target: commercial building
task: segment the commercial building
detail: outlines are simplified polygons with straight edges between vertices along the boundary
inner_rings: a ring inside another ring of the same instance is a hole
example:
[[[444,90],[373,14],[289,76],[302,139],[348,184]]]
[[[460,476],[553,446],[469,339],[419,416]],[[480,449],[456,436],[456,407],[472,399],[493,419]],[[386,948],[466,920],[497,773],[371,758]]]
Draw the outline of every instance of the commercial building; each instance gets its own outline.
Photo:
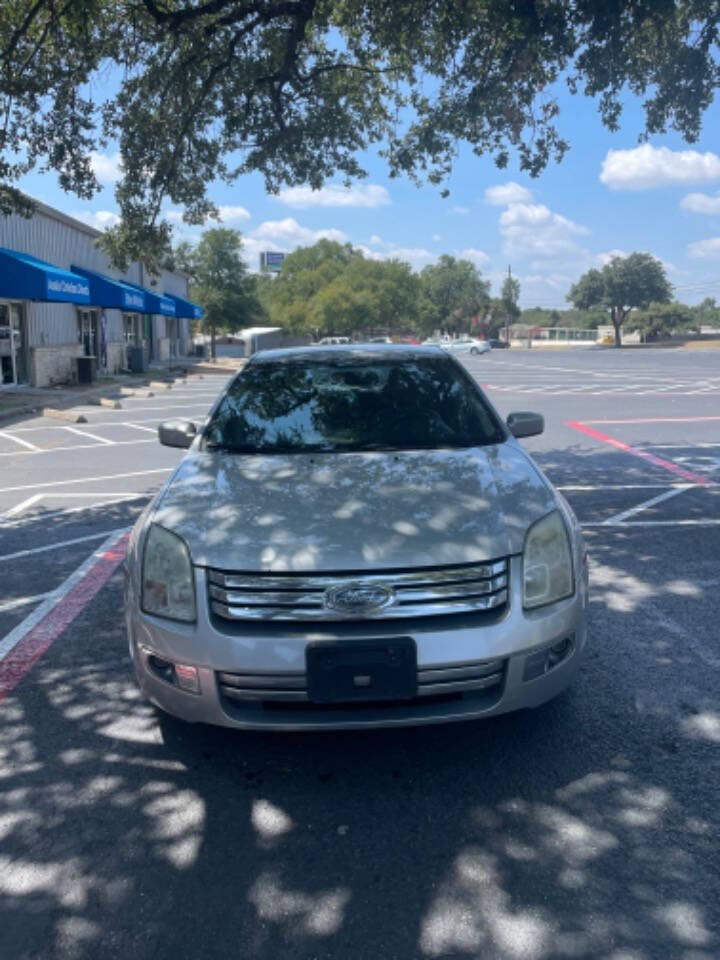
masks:
[[[188,299],[188,278],[184,273],[162,270],[157,277],[150,274],[141,263],[133,263],[126,272],[115,269],[95,242],[102,234],[94,228],[38,202],[35,214],[29,220],[18,215],[0,216],[0,385],[27,384],[40,387],[72,382],[78,377],[78,357],[93,357],[98,370],[112,374],[128,367],[133,346],[143,350],[133,358],[144,357],[144,361],[166,362],[191,353],[190,319],[202,317],[202,309]]]

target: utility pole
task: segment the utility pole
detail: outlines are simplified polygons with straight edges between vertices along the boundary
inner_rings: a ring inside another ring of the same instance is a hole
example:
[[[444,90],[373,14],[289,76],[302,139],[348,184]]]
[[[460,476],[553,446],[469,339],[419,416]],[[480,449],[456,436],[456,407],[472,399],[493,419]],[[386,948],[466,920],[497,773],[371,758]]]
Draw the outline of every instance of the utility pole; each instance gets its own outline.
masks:
[[[505,339],[506,343],[510,343],[509,330],[510,313],[508,307],[508,311],[506,314],[506,322]],[[512,278],[511,270],[511,266],[509,263],[508,268],[508,279],[511,280]]]

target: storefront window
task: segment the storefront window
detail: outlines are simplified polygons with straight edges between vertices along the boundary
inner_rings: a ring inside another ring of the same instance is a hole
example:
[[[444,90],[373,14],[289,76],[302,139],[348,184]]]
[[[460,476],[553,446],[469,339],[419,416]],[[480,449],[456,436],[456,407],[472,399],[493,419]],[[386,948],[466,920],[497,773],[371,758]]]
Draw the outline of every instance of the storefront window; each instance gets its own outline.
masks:
[[[27,360],[27,342],[24,311],[22,303],[12,303],[2,302],[0,306],[0,384],[21,384],[27,382],[28,365]]]
[[[123,313],[123,323],[124,337],[126,345],[140,345],[141,340],[140,333],[140,319],[138,314]]]

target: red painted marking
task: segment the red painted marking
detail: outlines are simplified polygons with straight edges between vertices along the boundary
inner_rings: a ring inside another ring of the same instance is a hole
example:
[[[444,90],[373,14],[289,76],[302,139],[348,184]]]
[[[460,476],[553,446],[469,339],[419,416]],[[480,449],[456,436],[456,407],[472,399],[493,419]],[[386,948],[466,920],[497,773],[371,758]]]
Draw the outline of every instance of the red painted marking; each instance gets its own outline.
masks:
[[[710,483],[708,478],[683,468],[674,462],[657,456],[649,452],[630,445],[609,435],[600,432],[580,421],[569,421],[565,424],[587,435],[594,439],[614,447],[624,452],[642,459],[654,465],[683,478],[688,482],[704,486]]]
[[[86,607],[125,559],[130,533],[121,538],[112,548],[101,555],[85,575],[18,643],[0,664],[0,703],[7,696],[54,642]]]
[[[596,419],[583,421],[583,423],[590,424],[634,424],[657,423],[677,423],[712,421],[716,421],[720,420],[720,416],[697,416],[695,417],[671,417],[649,418],[615,419]]]

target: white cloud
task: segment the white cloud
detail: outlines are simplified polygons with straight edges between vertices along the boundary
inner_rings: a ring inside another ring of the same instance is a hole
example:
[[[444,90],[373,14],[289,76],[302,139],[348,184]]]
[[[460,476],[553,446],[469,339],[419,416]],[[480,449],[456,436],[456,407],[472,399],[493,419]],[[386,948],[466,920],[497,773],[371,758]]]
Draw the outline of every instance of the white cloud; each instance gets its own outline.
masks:
[[[415,269],[420,269],[437,259],[437,254],[429,251],[425,248],[407,247],[392,247],[386,254],[386,259],[398,259],[408,263]]]
[[[596,254],[595,259],[602,266],[604,266],[611,262],[614,257],[619,257],[624,258],[628,256],[627,252],[621,249],[612,249],[608,251]]]
[[[601,182],[614,189],[642,190],[654,187],[697,182],[706,182],[720,179],[720,156],[711,152],[702,153],[692,150],[674,151],[666,147],[656,148],[649,144],[645,144],[629,150],[609,150],[604,160],[600,176]]]
[[[85,211],[75,212],[71,214],[74,218],[83,222],[96,229],[103,230],[110,226],[114,226],[120,222],[120,217],[114,212],[103,210],[97,211]]]
[[[383,251],[373,250],[364,246],[359,246],[365,255],[374,260],[397,259],[410,263],[415,269],[419,269],[437,259],[437,254],[431,252],[424,248],[416,247],[401,247],[391,241],[387,241],[378,235],[372,235],[369,242],[376,247],[381,247]]]
[[[442,240],[442,239],[441,235],[437,234],[433,234],[431,239],[436,242],[438,242]]]
[[[276,199],[289,206],[297,208],[320,207],[345,207],[374,208],[391,203],[390,196],[386,188],[377,184],[360,184],[347,187],[340,184],[330,184],[318,190],[305,186],[293,187],[280,191]]]
[[[121,162],[121,157],[119,152],[111,154],[104,154],[93,150],[90,155],[90,164],[93,172],[100,183],[112,183],[120,179],[122,175]]]
[[[477,267],[481,267],[486,265],[490,262],[490,258],[484,251],[474,248],[466,248],[455,253],[458,258],[468,260],[473,263]]]
[[[375,261],[381,261],[385,259],[386,255],[363,244],[355,244],[354,246],[361,251],[366,258]]]
[[[452,208],[452,212],[459,215],[466,215],[470,213],[470,208],[466,206],[458,205],[454,205]]]
[[[223,223],[232,223],[247,220],[251,218],[251,214],[243,206],[227,205],[218,205],[219,222]],[[184,211],[180,209],[169,209],[164,212],[164,216],[170,221],[179,224],[184,224],[183,217]],[[204,223],[205,226],[212,226],[218,222],[215,218],[207,218]],[[192,229],[194,225],[188,225],[184,225]]]
[[[505,206],[511,203],[529,203],[532,199],[532,192],[526,188],[515,182],[511,181],[504,184],[486,188],[484,196],[486,202],[492,205],[499,206]]]
[[[688,249],[688,254],[692,257],[700,259],[705,259],[720,260],[720,237],[707,238],[707,239],[689,244]]]
[[[347,241],[347,236],[341,231],[334,228],[315,230],[301,226],[294,218],[283,218],[285,219],[264,222],[251,233],[254,238],[274,245],[279,251],[286,251],[302,245],[311,245],[321,239],[328,239],[342,243]]]
[[[221,223],[231,223],[251,219],[251,214],[244,207],[231,205],[220,205],[218,208]]]
[[[251,270],[259,270],[259,254],[264,251],[291,252],[298,247],[311,245],[321,239],[328,239],[343,243],[349,239],[341,230],[333,228],[315,230],[302,226],[293,218],[285,218],[281,220],[263,222],[255,230],[243,235],[243,258],[248,264]]]
[[[720,194],[712,195],[696,192],[687,194],[682,200],[680,205],[684,208],[696,213],[711,215],[720,215]]]
[[[588,233],[587,228],[553,212],[546,205],[536,204],[512,203],[501,214],[499,220],[500,233],[503,239],[503,251],[507,256],[514,257],[532,256],[552,259],[557,257],[570,255],[575,256],[582,254],[576,238]]]

